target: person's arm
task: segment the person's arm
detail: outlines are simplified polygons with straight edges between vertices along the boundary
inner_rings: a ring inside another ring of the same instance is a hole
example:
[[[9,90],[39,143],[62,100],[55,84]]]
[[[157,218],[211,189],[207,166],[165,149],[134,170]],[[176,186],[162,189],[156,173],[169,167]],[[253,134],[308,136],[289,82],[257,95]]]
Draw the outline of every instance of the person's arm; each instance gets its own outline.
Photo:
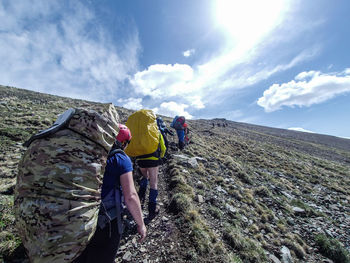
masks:
[[[172,136],[174,136],[174,133],[167,128],[164,129],[165,133],[166,133]]]
[[[134,219],[137,224],[138,233],[141,235],[139,242],[142,242],[145,238],[147,234],[147,231],[143,220],[143,216],[142,212],[139,198],[134,185],[132,174],[132,172],[128,172],[123,174],[120,176],[120,181],[122,188],[123,193],[127,207]]]

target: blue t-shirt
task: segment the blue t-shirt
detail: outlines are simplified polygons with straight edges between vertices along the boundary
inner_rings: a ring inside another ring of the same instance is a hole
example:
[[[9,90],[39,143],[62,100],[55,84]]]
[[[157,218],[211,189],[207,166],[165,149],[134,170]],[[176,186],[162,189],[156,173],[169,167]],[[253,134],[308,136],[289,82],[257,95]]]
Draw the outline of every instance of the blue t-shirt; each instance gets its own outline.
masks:
[[[133,168],[132,163],[129,157],[125,154],[118,152],[112,156],[107,159],[107,164],[105,168],[105,170],[102,187],[101,197],[102,199],[116,186],[120,185],[120,176],[128,172],[133,171]]]

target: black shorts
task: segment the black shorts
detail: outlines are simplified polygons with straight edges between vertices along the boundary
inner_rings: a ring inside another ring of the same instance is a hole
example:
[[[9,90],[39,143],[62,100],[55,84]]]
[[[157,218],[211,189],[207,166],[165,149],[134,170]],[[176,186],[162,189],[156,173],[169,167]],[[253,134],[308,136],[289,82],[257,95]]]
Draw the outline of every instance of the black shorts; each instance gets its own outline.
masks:
[[[162,163],[161,159],[157,160],[137,160],[137,163],[140,168],[147,168],[156,167],[162,164]]]

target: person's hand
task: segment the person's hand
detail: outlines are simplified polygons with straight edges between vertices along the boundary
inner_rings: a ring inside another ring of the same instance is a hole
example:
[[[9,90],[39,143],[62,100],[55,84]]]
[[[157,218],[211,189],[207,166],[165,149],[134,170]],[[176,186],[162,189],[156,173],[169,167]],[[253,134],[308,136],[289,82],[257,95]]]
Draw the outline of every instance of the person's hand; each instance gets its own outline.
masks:
[[[145,224],[143,223],[142,225],[137,227],[137,230],[141,237],[140,238],[138,241],[139,243],[143,242],[147,235],[147,230]]]

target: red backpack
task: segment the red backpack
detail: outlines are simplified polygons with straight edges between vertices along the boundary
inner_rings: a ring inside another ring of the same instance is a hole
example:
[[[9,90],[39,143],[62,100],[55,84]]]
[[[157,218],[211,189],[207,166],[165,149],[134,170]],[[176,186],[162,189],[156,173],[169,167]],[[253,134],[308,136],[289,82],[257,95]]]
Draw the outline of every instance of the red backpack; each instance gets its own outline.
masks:
[[[170,126],[176,130],[182,130],[184,129],[183,125],[185,122],[185,117],[183,116],[175,116],[175,117],[172,122]]]

